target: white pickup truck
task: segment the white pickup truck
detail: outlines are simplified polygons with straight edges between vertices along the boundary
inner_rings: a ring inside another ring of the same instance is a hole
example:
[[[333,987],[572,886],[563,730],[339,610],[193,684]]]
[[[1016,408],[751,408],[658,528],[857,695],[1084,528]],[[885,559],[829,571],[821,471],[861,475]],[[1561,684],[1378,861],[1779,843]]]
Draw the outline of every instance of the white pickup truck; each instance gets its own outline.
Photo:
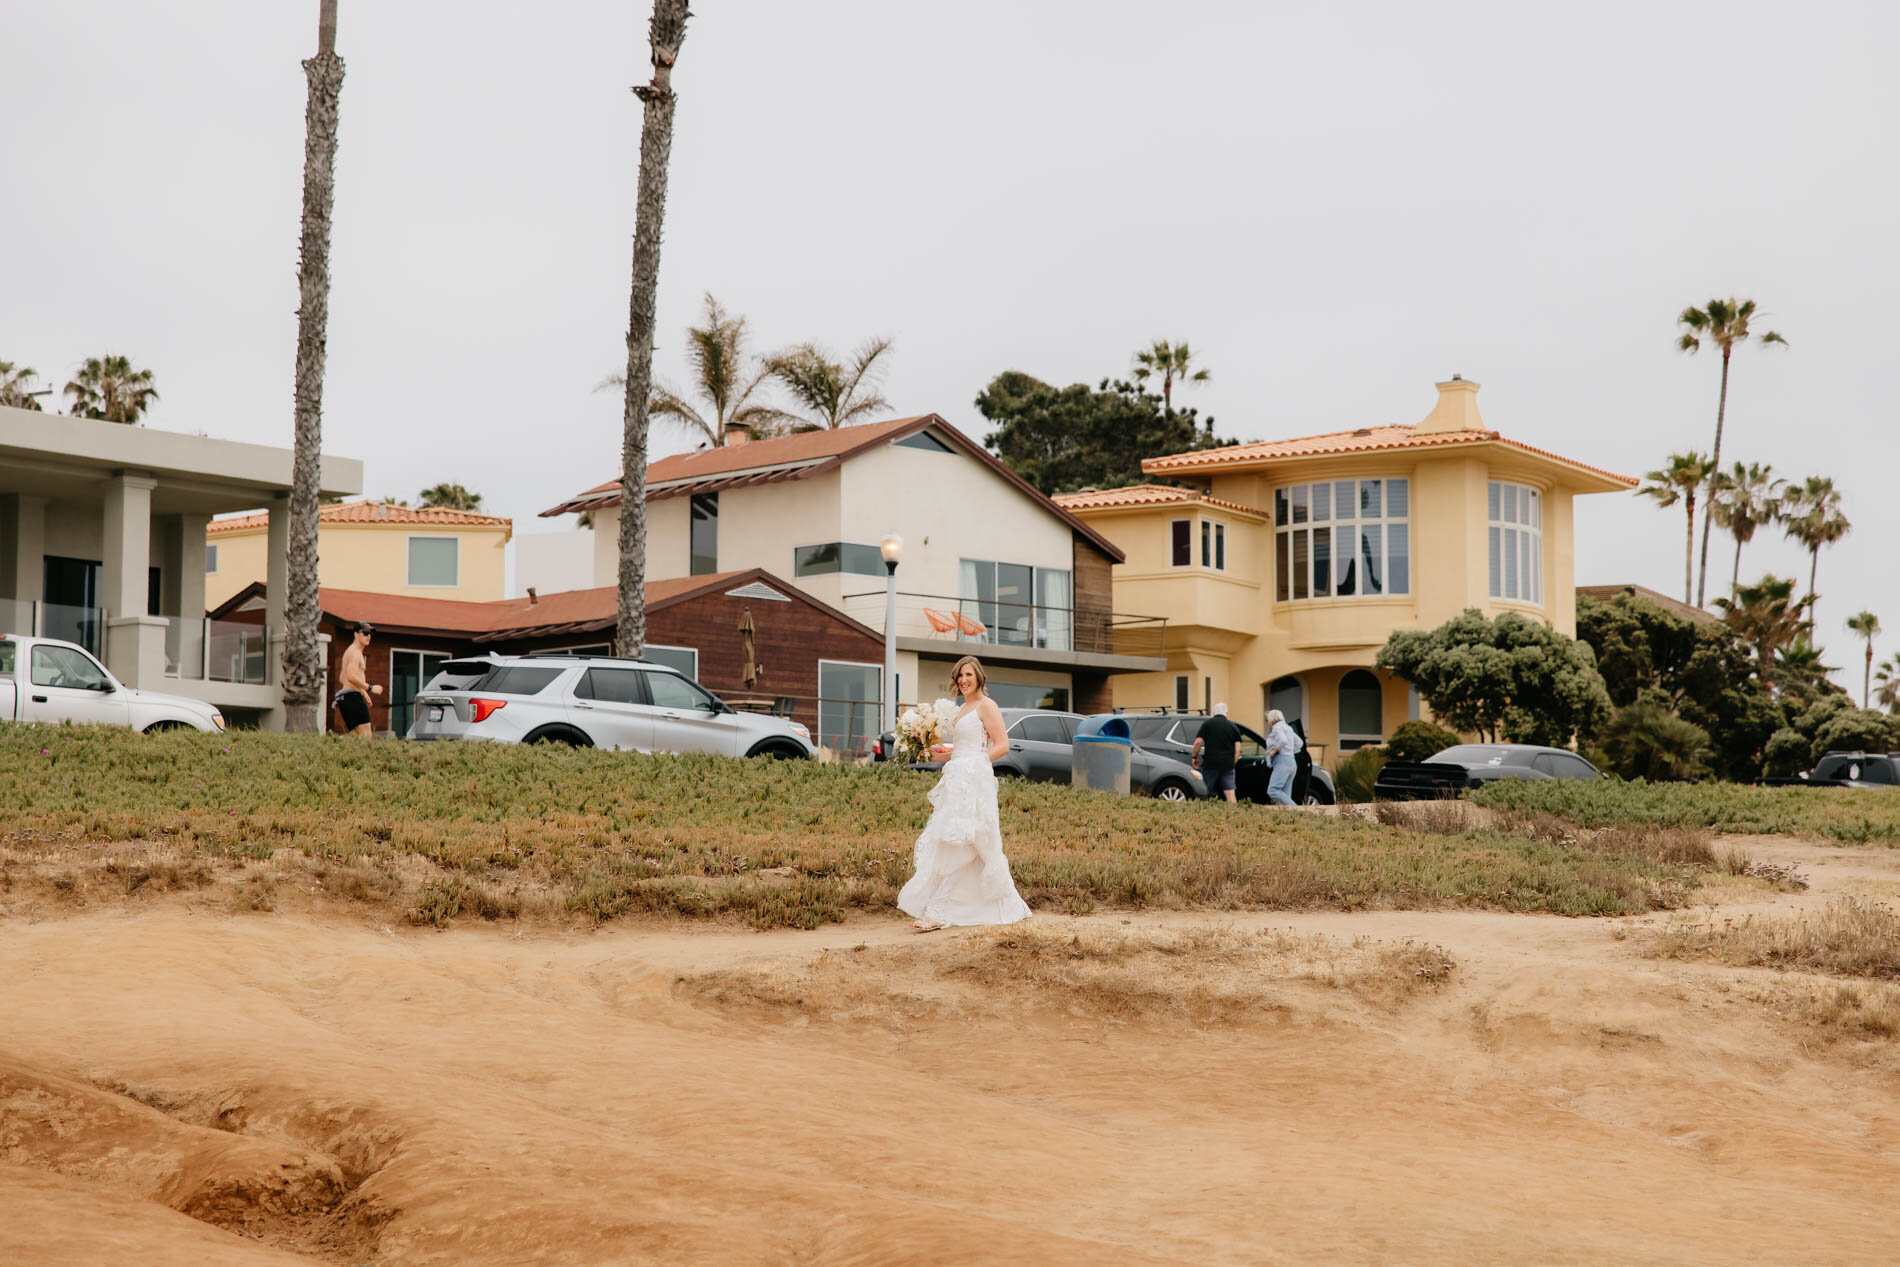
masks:
[[[0,722],[51,723],[65,722],[115,725],[146,733],[181,728],[223,732],[225,721],[217,707],[199,700],[127,688],[82,647],[66,641],[11,635],[0,636]]]

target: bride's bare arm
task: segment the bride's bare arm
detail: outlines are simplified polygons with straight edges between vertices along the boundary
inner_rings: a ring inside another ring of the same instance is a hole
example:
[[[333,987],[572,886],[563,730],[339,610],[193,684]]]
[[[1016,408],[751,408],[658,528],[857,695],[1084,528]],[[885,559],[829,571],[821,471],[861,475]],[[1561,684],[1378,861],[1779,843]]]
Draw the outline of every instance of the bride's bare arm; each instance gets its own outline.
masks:
[[[978,709],[988,743],[987,756],[992,763],[1003,758],[1009,752],[1009,743],[1000,710],[993,700],[986,697],[980,703]]]

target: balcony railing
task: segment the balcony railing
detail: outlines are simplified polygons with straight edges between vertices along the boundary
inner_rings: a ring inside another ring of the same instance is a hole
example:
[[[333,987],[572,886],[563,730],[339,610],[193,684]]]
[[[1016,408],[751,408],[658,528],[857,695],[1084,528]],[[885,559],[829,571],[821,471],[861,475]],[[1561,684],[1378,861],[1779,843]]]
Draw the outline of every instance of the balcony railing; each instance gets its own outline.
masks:
[[[77,643],[96,656],[103,655],[104,608],[14,600],[0,600],[0,633],[51,638]]]
[[[263,625],[204,618],[166,617],[166,674],[187,680],[263,685],[268,681],[268,631]]]
[[[898,592],[896,597],[896,636],[1012,647],[1156,657],[1165,654],[1166,618],[1113,613],[1099,606],[1048,606],[1001,600]],[[848,594],[842,601],[846,614],[882,632],[887,598],[884,590]]]

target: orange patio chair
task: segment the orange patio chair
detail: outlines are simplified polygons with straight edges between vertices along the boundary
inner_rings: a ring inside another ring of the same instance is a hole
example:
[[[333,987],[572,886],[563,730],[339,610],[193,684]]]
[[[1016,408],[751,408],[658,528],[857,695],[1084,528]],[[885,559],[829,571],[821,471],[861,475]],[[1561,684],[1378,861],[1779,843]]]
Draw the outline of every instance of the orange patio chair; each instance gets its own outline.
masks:
[[[957,618],[949,614],[927,607],[922,607],[922,612],[935,634],[941,635],[953,632],[957,627]]]
[[[980,622],[959,612],[956,617],[957,625],[962,634],[966,636],[980,638],[985,636],[988,631],[986,626]]]

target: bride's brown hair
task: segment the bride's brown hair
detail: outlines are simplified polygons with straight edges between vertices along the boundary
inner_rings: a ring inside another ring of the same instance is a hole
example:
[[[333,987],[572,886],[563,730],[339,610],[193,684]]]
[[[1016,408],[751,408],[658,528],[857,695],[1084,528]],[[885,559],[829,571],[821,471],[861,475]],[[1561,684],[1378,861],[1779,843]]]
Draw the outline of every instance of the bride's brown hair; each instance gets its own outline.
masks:
[[[987,691],[987,675],[978,657],[966,655],[957,661],[952,670],[949,680],[949,688],[953,693],[958,691],[957,680],[966,664],[974,670],[978,689]]]

